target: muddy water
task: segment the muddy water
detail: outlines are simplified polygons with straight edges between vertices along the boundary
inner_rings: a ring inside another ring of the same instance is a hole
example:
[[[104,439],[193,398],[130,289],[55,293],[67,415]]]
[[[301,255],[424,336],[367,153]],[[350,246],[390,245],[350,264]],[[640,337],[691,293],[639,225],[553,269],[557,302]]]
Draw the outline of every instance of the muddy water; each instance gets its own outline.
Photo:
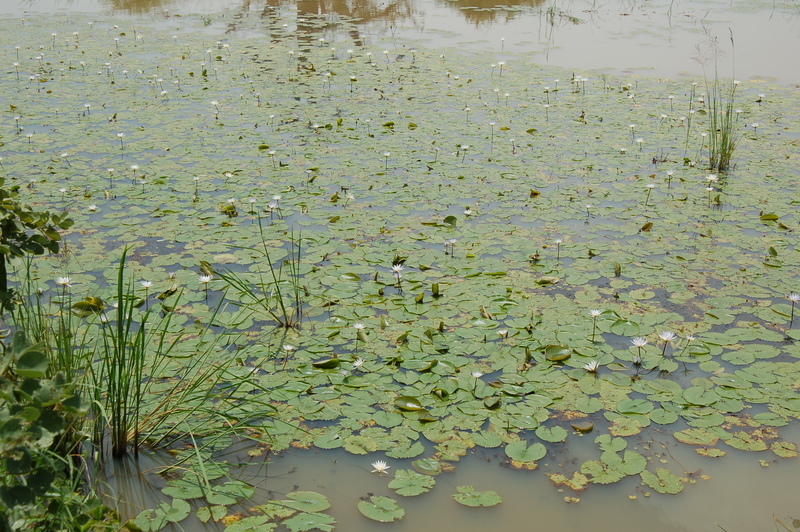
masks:
[[[776,459],[772,453],[747,453],[732,449],[723,459],[702,457],[685,445],[675,446],[670,436],[642,443],[663,449],[663,465],[693,481],[679,495],[659,495],[639,483],[638,476],[610,486],[591,486],[582,493],[556,488],[542,471],[515,471],[504,468],[502,453],[480,451],[455,462],[455,471],[439,475],[431,492],[418,497],[402,498],[386,487],[394,473],[382,476],[369,473],[371,457],[358,457],[342,451],[302,451],[288,452],[242,469],[240,477],[257,488],[252,503],[258,504],[296,490],[316,491],[327,496],[333,507],[325,512],[337,519],[337,529],[352,532],[374,531],[379,526],[398,531],[439,530],[591,530],[595,532],[609,532],[622,530],[660,532],[696,532],[718,530],[745,532],[784,530],[800,530],[800,509],[796,490],[800,469],[798,460]],[[151,472],[165,463],[160,457],[144,456],[137,465],[130,462],[116,466],[109,481],[109,493],[117,494],[126,509],[134,515],[142,506],[157,504],[158,488],[165,486],[165,481]],[[378,525],[359,514],[357,506],[359,499],[370,495],[393,496],[406,511],[404,519],[391,525]],[[493,508],[475,509],[465,508],[452,501],[456,486],[472,485],[479,490],[494,490],[503,498],[503,503]],[[567,460],[581,451],[579,444],[567,453],[550,454],[541,464],[545,471],[549,463]],[[786,441],[800,440],[800,428],[786,429]],[[393,469],[411,468],[405,461],[388,460]],[[200,523],[182,522],[185,530],[200,530]],[[579,502],[566,503],[565,497],[579,498]],[[586,448],[591,446],[592,434],[586,437]],[[217,530],[214,524],[204,530]]]

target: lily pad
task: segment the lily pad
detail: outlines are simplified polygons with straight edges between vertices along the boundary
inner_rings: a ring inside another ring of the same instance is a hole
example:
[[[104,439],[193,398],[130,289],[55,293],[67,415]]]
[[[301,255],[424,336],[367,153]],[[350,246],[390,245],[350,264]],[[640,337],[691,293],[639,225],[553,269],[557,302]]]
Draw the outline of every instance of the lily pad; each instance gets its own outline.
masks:
[[[544,445],[540,443],[535,443],[529,447],[526,441],[520,440],[506,445],[505,452],[506,455],[513,460],[520,462],[531,462],[539,460],[545,456],[547,451]]]
[[[388,497],[378,496],[373,496],[368,499],[361,500],[358,504],[358,509],[361,514],[372,520],[385,523],[392,522],[402,519],[405,513],[404,509],[400,507],[394,499]]]
[[[412,466],[414,470],[418,472],[426,475],[435,476],[442,472],[442,464],[437,460],[433,458],[429,458],[425,459],[420,459],[412,462]]]
[[[472,507],[490,507],[498,505],[502,502],[502,498],[494,491],[478,491],[472,486],[457,486],[457,493],[453,495],[453,499],[460,504]]]
[[[294,491],[286,494],[287,499],[281,502],[286,506],[304,512],[319,512],[327,509],[331,506],[326,496],[316,492],[306,491]]]
[[[647,470],[642,471],[640,475],[644,484],[648,486],[652,489],[660,493],[669,494],[677,494],[683,490],[684,486],[680,478],[672,473],[668,469],[662,468],[658,468],[655,474]]]
[[[406,497],[415,496],[428,492],[435,484],[436,480],[431,475],[422,474],[409,470],[396,470],[394,479],[388,485],[389,488],[395,490],[398,494]]]

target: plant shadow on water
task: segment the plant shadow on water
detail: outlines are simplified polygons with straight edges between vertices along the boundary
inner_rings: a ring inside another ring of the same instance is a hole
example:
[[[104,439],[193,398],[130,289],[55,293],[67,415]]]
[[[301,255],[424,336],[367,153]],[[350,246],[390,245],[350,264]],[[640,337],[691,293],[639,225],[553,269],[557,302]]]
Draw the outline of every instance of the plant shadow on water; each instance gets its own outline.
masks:
[[[797,186],[798,93],[792,88],[747,81],[737,86],[735,120],[715,126],[719,109],[698,82],[556,69],[536,64],[536,54],[523,50],[426,49],[401,34],[363,36],[355,20],[276,10],[272,19],[226,14],[121,18],[93,14],[87,28],[69,14],[0,21],[20,45],[0,52],[9,67],[0,85],[9,96],[11,130],[3,147],[2,172],[26,200],[49,209],[66,207],[77,224],[63,236],[71,253],[29,262],[27,292],[51,295],[46,319],[68,321],[91,365],[112,352],[140,354],[129,383],[137,389],[132,400],[102,395],[103,373],[94,384],[96,404],[135,421],[120,430],[119,455],[142,447],[142,470],[164,497],[157,504],[132,493],[126,513],[145,529],[201,527],[374,530],[374,521],[396,521],[396,529],[456,523],[465,529],[520,525],[535,500],[550,528],[590,528],[623,516],[641,524],[658,507],[654,530],[708,529],[712,518],[725,527],[727,515],[701,513],[694,500],[712,500],[750,475],[786,487],[796,466],[800,335],[795,314],[798,259],[794,235],[800,223],[792,197]],[[117,325],[129,323],[131,335],[92,345],[105,329],[101,310],[86,318],[71,313],[73,299],[117,301]],[[707,136],[720,126],[736,134],[736,163],[723,174],[708,168]],[[144,324],[158,315],[164,321],[159,333],[144,341]],[[782,502],[764,499],[765,512],[791,516]],[[113,464],[112,498],[129,458]],[[699,510],[676,525],[683,504]],[[170,450],[171,463],[159,464],[163,447]],[[771,524],[761,513],[751,529]]]

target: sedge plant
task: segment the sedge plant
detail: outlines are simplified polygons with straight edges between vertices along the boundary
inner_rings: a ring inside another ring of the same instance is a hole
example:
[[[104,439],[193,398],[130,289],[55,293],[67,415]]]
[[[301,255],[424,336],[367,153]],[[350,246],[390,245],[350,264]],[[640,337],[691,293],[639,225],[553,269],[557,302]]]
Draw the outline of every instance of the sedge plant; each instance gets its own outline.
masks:
[[[279,327],[286,329],[299,328],[303,314],[305,289],[301,284],[300,261],[302,254],[302,238],[290,236],[289,258],[279,264],[273,260],[265,237],[260,217],[259,220],[259,230],[261,238],[261,248],[258,252],[267,260],[268,272],[259,271],[256,278],[253,282],[230,270],[218,274],[238,295],[240,300],[237,304],[276,322]]]

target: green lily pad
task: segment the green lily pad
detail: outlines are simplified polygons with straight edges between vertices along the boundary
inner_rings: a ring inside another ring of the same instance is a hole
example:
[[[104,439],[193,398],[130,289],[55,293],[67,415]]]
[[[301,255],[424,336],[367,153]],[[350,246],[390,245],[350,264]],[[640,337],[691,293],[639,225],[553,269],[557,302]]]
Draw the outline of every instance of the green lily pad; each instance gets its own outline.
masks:
[[[619,413],[626,414],[646,414],[653,410],[653,405],[651,402],[641,399],[626,399],[616,404],[616,409]]]
[[[319,512],[327,509],[331,506],[326,496],[316,492],[306,491],[294,491],[286,494],[287,500],[280,501],[286,506],[304,512]]]
[[[555,362],[564,360],[570,357],[572,353],[571,349],[567,347],[559,345],[547,345],[543,350],[547,359],[547,360]]]
[[[328,514],[302,512],[283,521],[282,524],[292,532],[305,532],[309,530],[321,530],[324,532],[330,532],[336,528],[336,520]],[[229,527],[224,530],[227,532],[231,529]],[[263,529],[255,528],[254,531]]]
[[[402,396],[395,399],[394,402],[395,406],[401,410],[408,411],[420,411],[424,410],[424,408],[417,398],[408,396]]]
[[[394,479],[388,485],[389,488],[395,490],[398,494],[406,497],[415,496],[428,492],[435,484],[436,480],[431,475],[422,474],[409,470],[396,470]]]
[[[502,498],[494,491],[478,491],[472,486],[457,486],[457,493],[453,495],[453,499],[460,504],[472,507],[490,507],[498,505],[502,502]]]
[[[594,422],[587,420],[578,420],[580,421],[575,421],[571,423],[571,427],[575,430],[582,433],[587,433],[592,431],[594,427]]]
[[[560,442],[565,440],[567,436],[567,431],[563,428],[559,426],[549,427],[540,426],[535,431],[538,438],[547,442]]]
[[[648,486],[655,491],[666,494],[676,494],[682,491],[684,486],[680,478],[664,468],[658,468],[655,474],[647,470],[642,471],[640,475],[644,484]]]
[[[405,511],[399,506],[395,500],[388,497],[378,496],[373,496],[368,499],[359,501],[358,506],[359,512],[366,517],[375,521],[384,523],[397,521],[404,517]]]
[[[538,443],[528,446],[526,441],[520,440],[506,445],[505,452],[506,455],[513,460],[520,462],[531,462],[539,460],[545,456],[547,451],[543,444]]]
[[[429,458],[425,459],[420,459],[412,462],[412,466],[414,470],[420,473],[427,475],[436,476],[442,472],[442,464],[437,460],[433,458]]]

